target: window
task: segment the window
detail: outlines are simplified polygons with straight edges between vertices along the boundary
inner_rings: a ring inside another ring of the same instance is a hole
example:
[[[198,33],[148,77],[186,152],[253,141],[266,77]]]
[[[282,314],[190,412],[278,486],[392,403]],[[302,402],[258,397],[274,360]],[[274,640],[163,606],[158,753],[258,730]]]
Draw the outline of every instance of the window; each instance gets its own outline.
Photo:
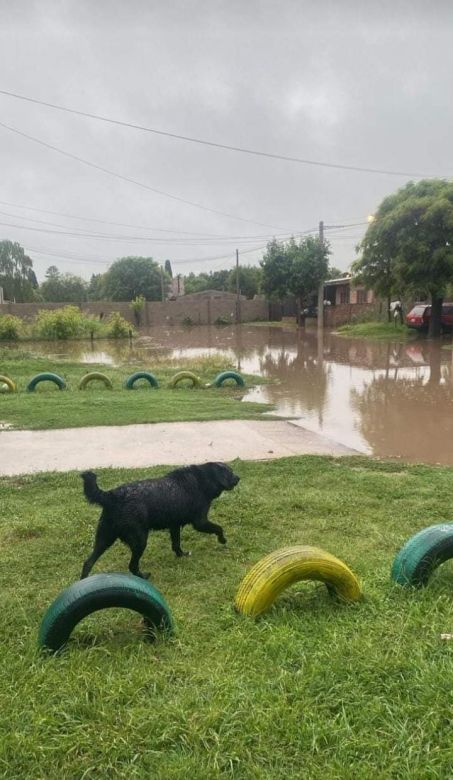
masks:
[[[350,298],[350,291],[349,286],[343,286],[339,288],[339,300],[340,304],[349,304]]]
[[[366,304],[367,302],[367,290],[365,289],[357,289],[357,303],[360,304]]]

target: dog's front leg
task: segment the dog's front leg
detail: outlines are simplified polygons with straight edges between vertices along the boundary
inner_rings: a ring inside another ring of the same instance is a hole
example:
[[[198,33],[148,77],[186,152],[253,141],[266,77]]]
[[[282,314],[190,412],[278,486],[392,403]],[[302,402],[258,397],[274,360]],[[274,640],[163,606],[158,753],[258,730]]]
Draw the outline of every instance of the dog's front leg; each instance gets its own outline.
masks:
[[[225,545],[227,541],[224,535],[223,529],[221,526],[211,522],[206,518],[204,518],[201,520],[193,523],[193,527],[198,531],[203,533],[214,534],[217,536],[219,543]]]
[[[177,526],[170,528],[171,543],[172,549],[177,557],[189,556],[192,553],[186,552],[181,549],[180,538],[180,530],[181,532],[180,526]]]

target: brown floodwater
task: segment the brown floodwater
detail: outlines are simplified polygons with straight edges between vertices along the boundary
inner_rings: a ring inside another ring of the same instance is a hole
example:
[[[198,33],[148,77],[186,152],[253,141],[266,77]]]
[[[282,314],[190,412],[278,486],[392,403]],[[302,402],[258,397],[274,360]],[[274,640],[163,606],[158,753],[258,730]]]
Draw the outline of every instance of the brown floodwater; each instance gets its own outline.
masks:
[[[224,328],[202,326],[186,329],[174,327],[150,329],[132,343],[98,341],[91,345],[86,342],[34,343],[32,352],[54,358],[73,358],[87,363],[98,362],[114,365],[145,360],[151,371],[162,360],[170,357],[182,359],[202,355],[223,355],[240,371],[260,374],[270,379],[272,383],[252,388],[244,394],[243,400],[269,402],[275,405],[278,414],[297,418],[301,425],[362,452],[384,457],[389,456],[422,462],[453,464],[453,354],[451,338],[444,341],[432,341],[422,338],[405,343],[396,341],[386,342],[343,338],[327,331],[320,342],[314,329],[303,332],[277,327],[243,325]]]

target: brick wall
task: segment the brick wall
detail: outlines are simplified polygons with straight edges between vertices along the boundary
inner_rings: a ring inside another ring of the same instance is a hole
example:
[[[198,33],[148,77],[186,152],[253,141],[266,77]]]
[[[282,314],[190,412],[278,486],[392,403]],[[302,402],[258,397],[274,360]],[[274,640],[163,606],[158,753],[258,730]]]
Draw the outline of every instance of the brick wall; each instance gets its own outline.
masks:
[[[375,303],[357,304],[359,303],[341,304],[335,306],[325,307],[325,323],[326,327],[336,327],[343,324],[347,324],[354,321],[355,318],[365,316],[371,319],[373,315],[379,317],[380,308],[379,303]]]
[[[236,317],[236,296],[230,293],[212,292],[183,296],[173,301],[157,302],[147,302],[141,315],[141,324],[144,326],[181,324],[185,320],[189,319],[195,324],[213,324],[219,317],[234,321]],[[105,318],[113,312],[118,312],[131,323],[135,322],[134,314],[128,302],[87,302],[80,305],[81,310],[98,318],[102,312]],[[54,310],[68,304],[56,303],[5,303],[0,305],[0,314],[12,314],[27,320],[33,318],[39,310]],[[258,297],[252,300],[248,300],[242,296],[240,297],[241,321],[269,320],[269,304],[264,298]]]

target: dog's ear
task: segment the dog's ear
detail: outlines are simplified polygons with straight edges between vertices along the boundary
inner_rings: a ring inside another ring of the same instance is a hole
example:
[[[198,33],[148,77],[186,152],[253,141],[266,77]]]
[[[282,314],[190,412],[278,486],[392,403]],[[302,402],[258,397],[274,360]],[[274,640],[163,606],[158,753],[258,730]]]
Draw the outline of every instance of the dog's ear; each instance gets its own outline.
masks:
[[[230,487],[231,483],[231,470],[225,463],[221,462],[214,462],[210,464],[213,476],[219,485],[220,485],[224,488]]]

